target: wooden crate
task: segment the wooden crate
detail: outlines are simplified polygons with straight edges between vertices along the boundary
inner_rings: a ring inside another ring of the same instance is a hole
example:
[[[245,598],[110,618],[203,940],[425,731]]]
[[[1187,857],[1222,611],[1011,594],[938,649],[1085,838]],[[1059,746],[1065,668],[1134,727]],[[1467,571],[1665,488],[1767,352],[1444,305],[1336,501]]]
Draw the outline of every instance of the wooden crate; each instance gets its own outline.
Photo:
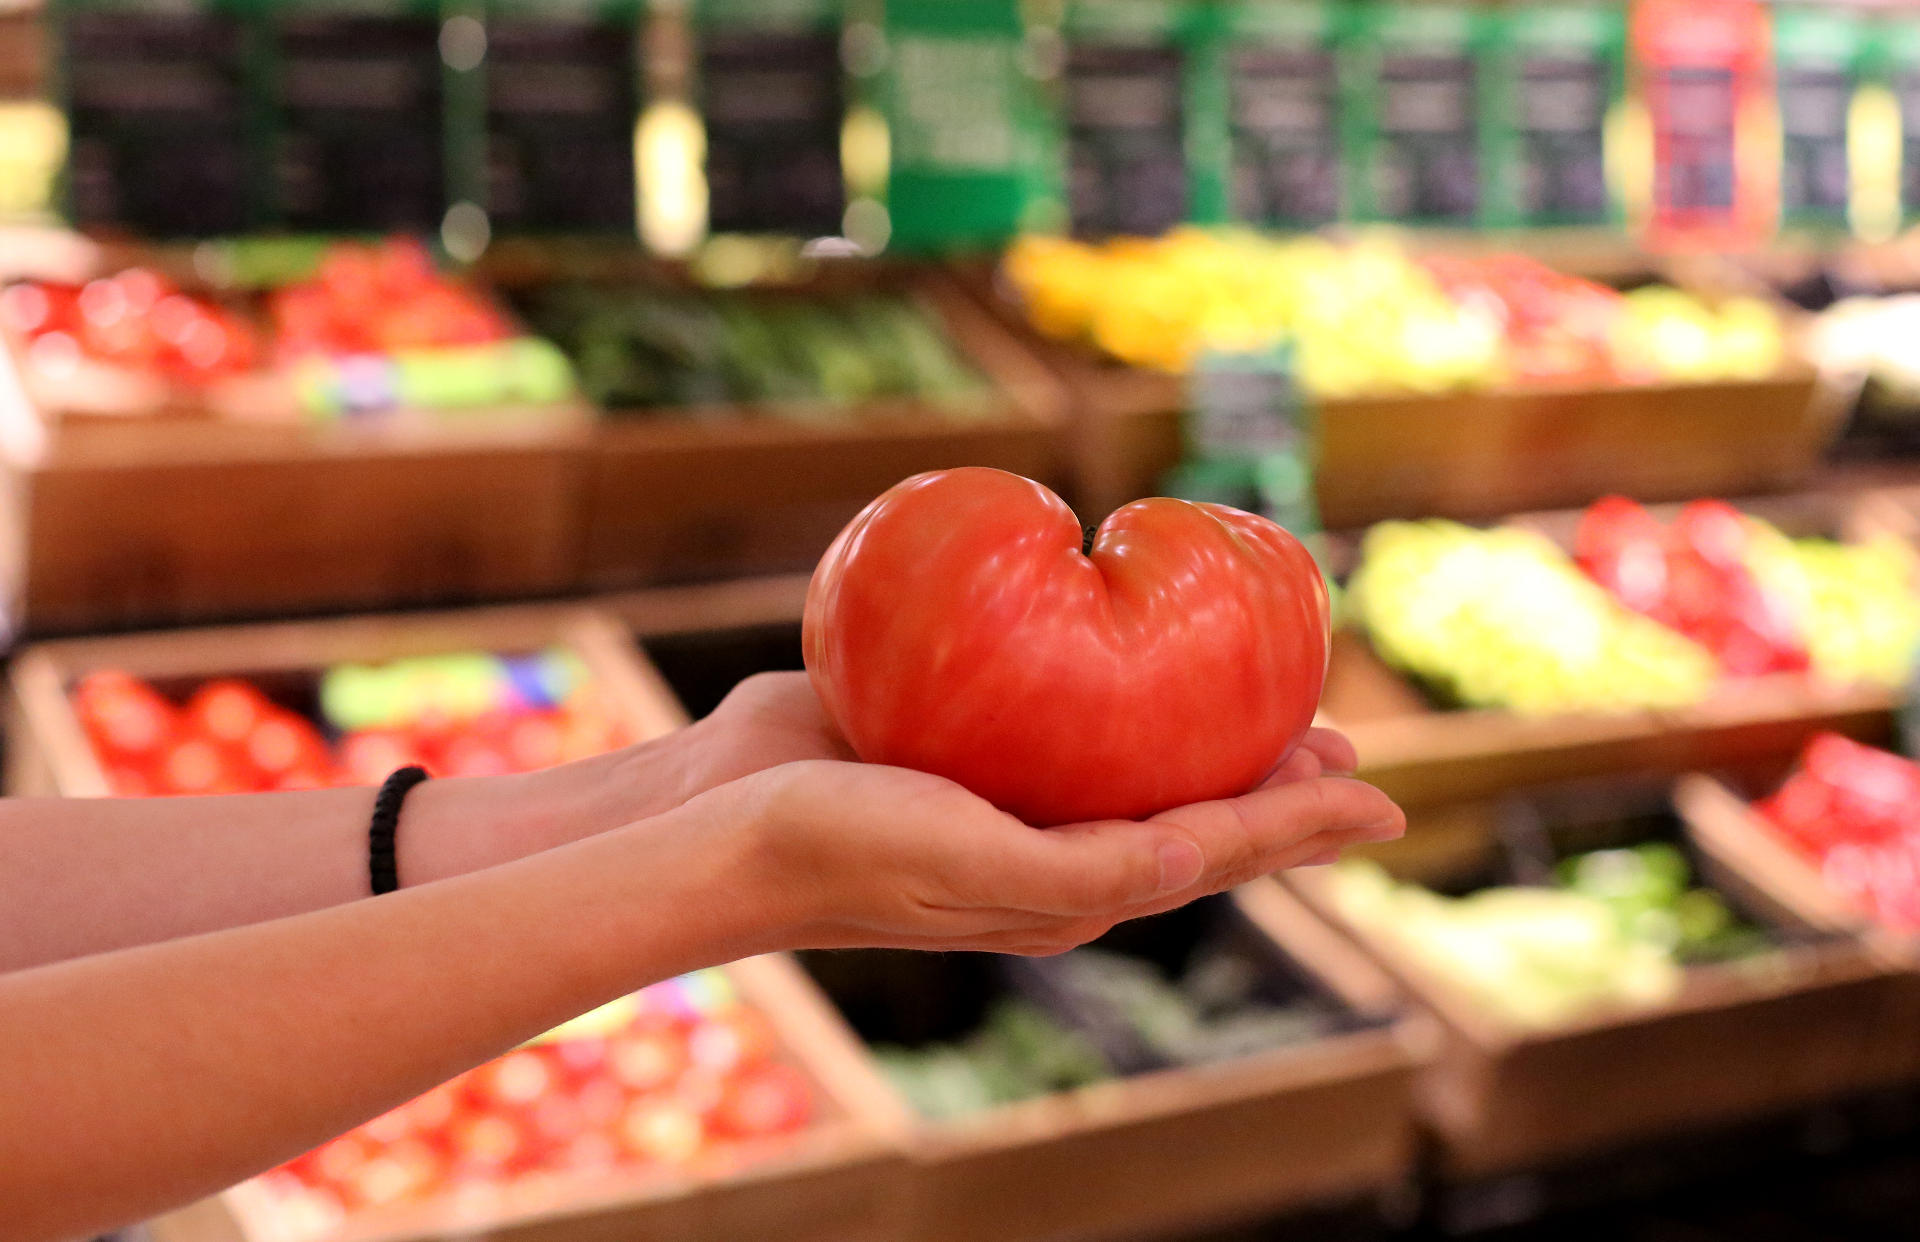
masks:
[[[116,669],[161,682],[232,676],[284,679],[288,675],[316,674],[331,665],[471,651],[528,652],[558,645],[578,654],[617,718],[638,741],[661,736],[686,722],[673,693],[616,620],[594,609],[575,605],[525,605],[504,608],[291,622],[47,641],[30,645],[13,658],[8,674],[7,793],[15,795],[101,796],[109,792],[106,776],[73,711],[68,693],[80,678],[95,670]]]
[[[438,412],[399,410],[329,422],[303,421],[288,377],[267,370],[194,392],[94,368],[72,383],[51,383],[25,368],[18,339],[7,339],[0,356],[0,585],[15,629],[34,635],[380,607],[464,603],[553,593],[576,584],[581,491],[593,411],[578,398],[540,406],[509,405]],[[223,301],[244,317],[257,317],[256,295],[206,284],[188,248],[78,243],[60,267],[70,281],[141,264],[163,272],[182,289]]]
[[[1888,1010],[1871,1031],[1870,1057],[1878,1075],[1892,1082],[1920,1081],[1920,937],[1885,928],[1826,887],[1816,867],[1755,812],[1747,800],[1719,779],[1692,773],[1676,789],[1675,803],[1695,838],[1740,871],[1771,906],[1794,911],[1810,924],[1860,937],[1878,958],[1900,972]]]
[[[1022,1242],[1159,1236],[1317,1203],[1347,1201],[1403,1186],[1412,1163],[1411,1074],[1426,1039],[1420,1019],[1394,1018],[1393,991],[1384,978],[1282,891],[1264,885],[1235,895],[1239,910],[1314,978],[1372,1023],[1354,1031],[1208,1068],[1160,1071],[934,1123],[918,1116],[886,1079],[839,1012],[811,981],[795,973],[786,1007],[809,1010],[823,1037],[840,1044],[839,1064],[857,1089],[865,1117],[908,1153],[911,1165],[896,1202],[898,1242]]]
[[[1488,517],[1523,509],[1582,504],[1615,491],[1650,501],[1791,487],[1811,473],[1842,422],[1853,394],[1825,389],[1812,367],[1798,359],[1770,378],[1754,381],[1595,387],[1545,386],[1447,394],[1343,398],[1320,403],[1317,481],[1322,520],[1332,528],[1410,516]],[[987,269],[962,268],[962,279],[1022,333],[1035,353],[1057,372],[1069,390],[1075,496],[1089,521],[1136,497],[1155,495],[1182,453],[1181,414],[1186,402],[1183,378],[1118,365],[1083,346],[1038,337]]]
[[[1331,898],[1329,875],[1313,870],[1291,872],[1280,882],[1367,952],[1436,1020],[1440,1048],[1420,1077],[1422,1116],[1437,1138],[1436,1171],[1444,1180],[1470,1180],[1540,1168],[1681,1131],[1760,1117],[1884,1084],[1889,1076],[1876,1052],[1877,1027],[1898,1012],[1903,986],[1900,974],[1859,941],[1767,900],[1733,859],[1721,857],[1714,841],[1696,839],[1706,879],[1797,938],[1754,961],[1688,966],[1680,995],[1662,1006],[1605,1008],[1545,1030],[1509,1024],[1395,944],[1347,921]]]
[[[831,1048],[817,1056],[819,1032],[808,1011],[791,1006],[781,966],[757,958],[725,968],[740,996],[767,1016],[788,1056],[813,1082],[818,1115],[807,1129],[786,1138],[741,1147],[739,1166],[704,1175],[645,1169],[531,1180],[474,1200],[456,1197],[406,1208],[367,1213],[317,1237],[297,1230],[264,1187],[251,1181],[149,1224],[153,1242],[446,1242],[481,1237],[506,1242],[726,1242],[776,1238],[798,1242],[895,1242],[896,1189],[904,1173],[904,1157],[862,1118],[863,1102],[849,1095],[849,1083]]]
[[[1411,808],[1428,808],[1475,801],[1528,785],[1541,785],[1625,771],[1678,775],[1697,770],[1762,772],[1776,768],[1818,730],[1832,730],[1870,743],[1889,738],[1898,692],[1882,686],[1825,684],[1803,674],[1776,674],[1722,683],[1700,704],[1675,709],[1528,717],[1502,709],[1442,709],[1414,684],[1381,661],[1361,635],[1344,630],[1337,634],[1321,712],[1355,741],[1365,777]],[[1877,527],[1851,495],[1833,490],[1744,499],[1737,505],[1794,536],[1858,537]],[[1571,548],[1580,511],[1521,513],[1509,521]],[[1354,544],[1337,540],[1331,554],[1338,560],[1352,559]],[[1649,509],[1662,522],[1671,521],[1679,506],[1655,505]]]
[[[767,406],[731,406],[615,411],[595,429],[586,488],[584,575],[587,585],[601,590],[672,581],[810,570],[836,534],[866,503],[903,478],[927,470],[969,465],[993,466],[1057,485],[1064,458],[1065,391],[1043,364],[939,270],[874,262],[826,263],[779,286],[802,295],[887,290],[908,294],[939,320],[960,353],[987,379],[987,387],[960,418],[915,400],[873,401],[827,419],[798,418]],[[635,259],[535,257],[520,251],[494,264],[489,273],[506,288],[587,272],[596,280],[621,279],[673,284],[690,280],[684,268]]]

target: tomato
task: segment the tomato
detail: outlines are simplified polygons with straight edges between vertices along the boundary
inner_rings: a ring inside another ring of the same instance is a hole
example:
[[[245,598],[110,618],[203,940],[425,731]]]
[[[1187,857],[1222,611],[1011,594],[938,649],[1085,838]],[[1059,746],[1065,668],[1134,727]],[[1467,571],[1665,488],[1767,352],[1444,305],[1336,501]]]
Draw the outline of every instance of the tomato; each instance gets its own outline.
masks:
[[[964,468],[913,476],[876,499],[839,535],[815,572],[806,603],[802,638],[807,669],[826,709],[862,759],[944,775],[1035,825],[1146,816],[1173,806],[1246,793],[1292,750],[1310,724],[1324,683],[1330,638],[1329,594],[1314,560],[1294,538],[1268,520],[1222,506],[1163,499],[1135,501],[1107,517],[1083,556],[1081,527],[1069,508],[1043,485],[994,469]]]
[[[179,730],[178,715],[173,705],[146,683],[126,673],[108,670],[89,674],[76,687],[73,697],[79,720],[92,741],[109,759],[122,761],[135,766],[154,761],[168,748]]]
[[[737,1138],[748,1138],[789,1132],[805,1126],[812,1113],[812,1094],[806,1079],[793,1067],[778,1063],[769,1063],[753,1070],[731,1085],[711,1123],[717,1134]]]
[[[162,760],[157,774],[160,792],[178,795],[199,795],[226,794],[252,791],[253,784],[224,749],[201,737],[188,737],[168,750]]]
[[[492,1107],[512,1109],[531,1107],[554,1089],[556,1077],[552,1063],[539,1051],[522,1048],[474,1070],[474,1085],[481,1099]]]
[[[210,741],[223,746],[239,746],[245,744],[257,727],[277,709],[250,683],[234,679],[222,679],[206,683],[188,701],[183,713],[188,726]]]

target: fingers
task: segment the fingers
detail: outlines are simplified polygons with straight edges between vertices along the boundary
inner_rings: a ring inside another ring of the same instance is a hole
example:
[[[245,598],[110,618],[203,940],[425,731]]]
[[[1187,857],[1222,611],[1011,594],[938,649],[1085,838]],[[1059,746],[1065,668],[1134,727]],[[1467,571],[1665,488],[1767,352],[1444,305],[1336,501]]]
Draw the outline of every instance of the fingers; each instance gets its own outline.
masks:
[[[1179,891],[1195,882],[1204,871],[1205,859],[1197,843],[1146,824],[1111,821],[1046,830],[1023,828],[1020,844],[1008,860],[1008,895],[1018,907],[1063,917],[1084,916],[1124,909],[1163,893]]]
[[[1311,728],[1289,755],[1261,782],[1261,788],[1315,778],[1322,775],[1346,776],[1358,770],[1358,757],[1352,743],[1343,735],[1333,729]]]
[[[1404,815],[1383,793],[1371,786],[1353,779],[1328,777],[1264,787],[1241,798],[1201,804],[1167,812],[1151,821],[1189,835],[1206,859],[1199,885],[1218,891],[1282,867],[1298,865],[1299,860],[1330,848],[1329,841],[1315,838],[1338,838],[1342,844],[1393,839],[1405,831]]]
[[[1299,748],[1312,752],[1318,759],[1324,773],[1335,776],[1351,776],[1359,769],[1359,761],[1356,749],[1345,735],[1332,728],[1309,728]]]

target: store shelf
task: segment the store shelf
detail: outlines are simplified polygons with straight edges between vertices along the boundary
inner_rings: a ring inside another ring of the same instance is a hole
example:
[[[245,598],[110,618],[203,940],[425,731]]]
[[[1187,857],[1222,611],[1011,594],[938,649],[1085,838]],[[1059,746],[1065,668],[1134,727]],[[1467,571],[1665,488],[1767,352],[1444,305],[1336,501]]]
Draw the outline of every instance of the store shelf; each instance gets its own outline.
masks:
[[[1686,966],[1681,992],[1669,1002],[1638,1007],[1608,1006],[1546,1028],[1528,1028],[1498,1017],[1398,943],[1344,917],[1325,872],[1290,872],[1281,883],[1368,952],[1441,1027],[1440,1050],[1419,1080],[1424,1119],[1439,1140],[1437,1172],[1446,1181],[1468,1181],[1544,1167],[1686,1130],[1751,1119],[1898,1082],[1876,1034],[1899,1017],[1909,985],[1904,972],[1852,935],[1825,926],[1816,915],[1779,902],[1715,836],[1690,836],[1704,878],[1784,939],[1761,956],[1747,961]]]
[[[71,705],[70,690],[86,674],[110,668],[156,682],[198,682],[220,677],[246,677],[268,682],[308,682],[328,667],[343,663],[371,663],[468,651],[523,653],[559,646],[578,656],[617,719],[637,741],[657,737],[684,724],[684,713],[670,690],[617,621],[590,608],[572,605],[528,605],[502,608],[390,616],[370,616],[47,641],[28,646],[13,657],[8,676],[6,789],[12,795],[100,796],[110,791],[106,774]]]
[[[1340,1203],[1399,1187],[1411,1173],[1413,1154],[1411,1072],[1427,1038],[1419,1020],[1396,1017],[1383,977],[1278,889],[1255,887],[1234,895],[1233,911],[1260,935],[1271,938],[1313,985],[1336,996],[1360,1017],[1352,1030],[1203,1068],[1158,1070],[943,1121],[923,1120],[866,1055],[858,1035],[822,994],[807,1003],[857,1057],[848,1066],[862,1076],[863,1113],[907,1153],[910,1165],[897,1238],[904,1242],[1031,1242],[1163,1235],[1320,1204]]]
[[[675,1242],[722,1242],[775,1237],[801,1242],[895,1242],[893,1189],[902,1175],[903,1158],[861,1119],[858,1101],[847,1096],[846,1077],[820,1049],[818,1028],[791,1000],[791,984],[782,978],[791,968],[755,959],[726,968],[741,999],[767,1017],[785,1052],[813,1084],[819,1115],[797,1134],[743,1144],[718,1169],[686,1172],[657,1167],[594,1174],[556,1175],[403,1207],[356,1214],[339,1227],[304,1233],[261,1183],[249,1182],[150,1224],[153,1242],[425,1242],[479,1235],[507,1242],[573,1242],[584,1237],[672,1238]]]
[[[1431,395],[1390,395],[1323,400],[1315,406],[1319,435],[1316,480],[1322,520],[1333,529],[1399,517],[1486,518],[1519,510],[1578,505],[1613,492],[1649,501],[1784,489],[1805,481],[1842,425],[1854,392],[1824,383],[1804,361],[1794,360],[1768,379],[1736,382],[1524,387]],[[1073,470],[1078,502],[1090,518],[1158,490],[1183,453],[1181,414],[1187,403],[1184,378],[1115,364],[1087,347],[1039,337],[989,270],[964,266],[957,277],[1057,373],[1070,394]]]

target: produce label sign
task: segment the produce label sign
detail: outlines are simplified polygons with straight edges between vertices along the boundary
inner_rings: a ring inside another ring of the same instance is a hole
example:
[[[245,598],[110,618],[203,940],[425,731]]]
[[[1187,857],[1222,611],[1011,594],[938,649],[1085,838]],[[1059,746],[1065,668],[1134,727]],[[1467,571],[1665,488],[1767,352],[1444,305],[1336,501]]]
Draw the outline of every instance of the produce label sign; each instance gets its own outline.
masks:
[[[1210,45],[1222,93],[1227,197],[1232,218],[1280,228],[1312,227],[1336,219],[1341,213],[1335,11],[1326,4],[1245,2],[1220,10],[1219,38]]]
[[[1047,171],[1058,159],[1058,143],[1047,122],[1039,58],[1029,37],[1018,0],[891,0],[884,7],[884,47],[878,94],[887,119],[891,143],[888,195],[894,247],[908,249],[993,245],[1021,229],[1057,226],[1063,211]]]
[[[609,4],[594,0],[497,0],[488,18],[485,63],[485,203],[496,229],[632,232],[635,226],[634,128],[639,109],[638,2]]]
[[[1889,22],[1881,29],[1881,50],[1887,83],[1897,100],[1901,138],[1900,194],[1901,207],[1907,216],[1920,215],[1920,18],[1904,17]]]
[[[705,127],[709,227],[715,232],[774,233],[813,237],[840,233],[847,199],[841,163],[841,133],[848,109],[848,89],[841,58],[841,8],[834,0],[703,0],[695,5],[697,95]]]
[[[1864,31],[1858,20],[1841,12],[1783,9],[1775,14],[1774,29],[1778,97],[1782,131],[1781,208],[1788,222],[1845,227],[1850,197],[1849,160],[1849,115],[1857,88]]]
[[[371,231],[438,227],[445,207],[445,96],[437,5],[428,0],[307,0],[269,6],[272,101],[277,121],[272,147],[270,180],[277,220],[294,229],[317,231]]]
[[[1169,493],[1183,498],[1229,504],[1268,516],[1302,539],[1320,530],[1314,487],[1314,465],[1317,455],[1317,427],[1296,380],[1293,349],[1281,346],[1261,354],[1204,354],[1190,376],[1185,429],[1187,456],[1168,481]]]
[[[1777,211],[1777,148],[1762,149],[1750,137],[1764,129],[1763,109],[1771,108],[1768,13],[1753,0],[1644,0],[1633,9],[1631,44],[1653,132],[1653,184],[1651,238],[1656,244],[1733,245],[1751,242],[1771,231]]]
[[[1614,216],[1608,189],[1604,137],[1609,113],[1624,91],[1625,16],[1618,7],[1580,6],[1516,7],[1496,16],[1487,45],[1485,223],[1501,226],[1597,224]]]
[[[1475,43],[1483,22],[1476,11],[1448,6],[1403,7],[1368,2],[1353,10],[1342,59],[1345,141],[1349,154],[1350,200],[1360,218],[1405,222],[1467,224],[1480,212],[1482,74]]]
[[[59,0],[50,8],[59,59],[55,69],[69,124],[69,158],[64,191],[69,216],[80,225],[118,225],[153,236],[196,236],[238,231],[251,222],[245,25],[234,11],[203,0]]]
[[[1159,0],[1101,0],[1070,5],[1063,29],[1066,45],[1062,92],[1066,134],[1067,199],[1073,232],[1085,236],[1156,235],[1188,218],[1190,206],[1187,148],[1189,113],[1182,33],[1194,6]]]

